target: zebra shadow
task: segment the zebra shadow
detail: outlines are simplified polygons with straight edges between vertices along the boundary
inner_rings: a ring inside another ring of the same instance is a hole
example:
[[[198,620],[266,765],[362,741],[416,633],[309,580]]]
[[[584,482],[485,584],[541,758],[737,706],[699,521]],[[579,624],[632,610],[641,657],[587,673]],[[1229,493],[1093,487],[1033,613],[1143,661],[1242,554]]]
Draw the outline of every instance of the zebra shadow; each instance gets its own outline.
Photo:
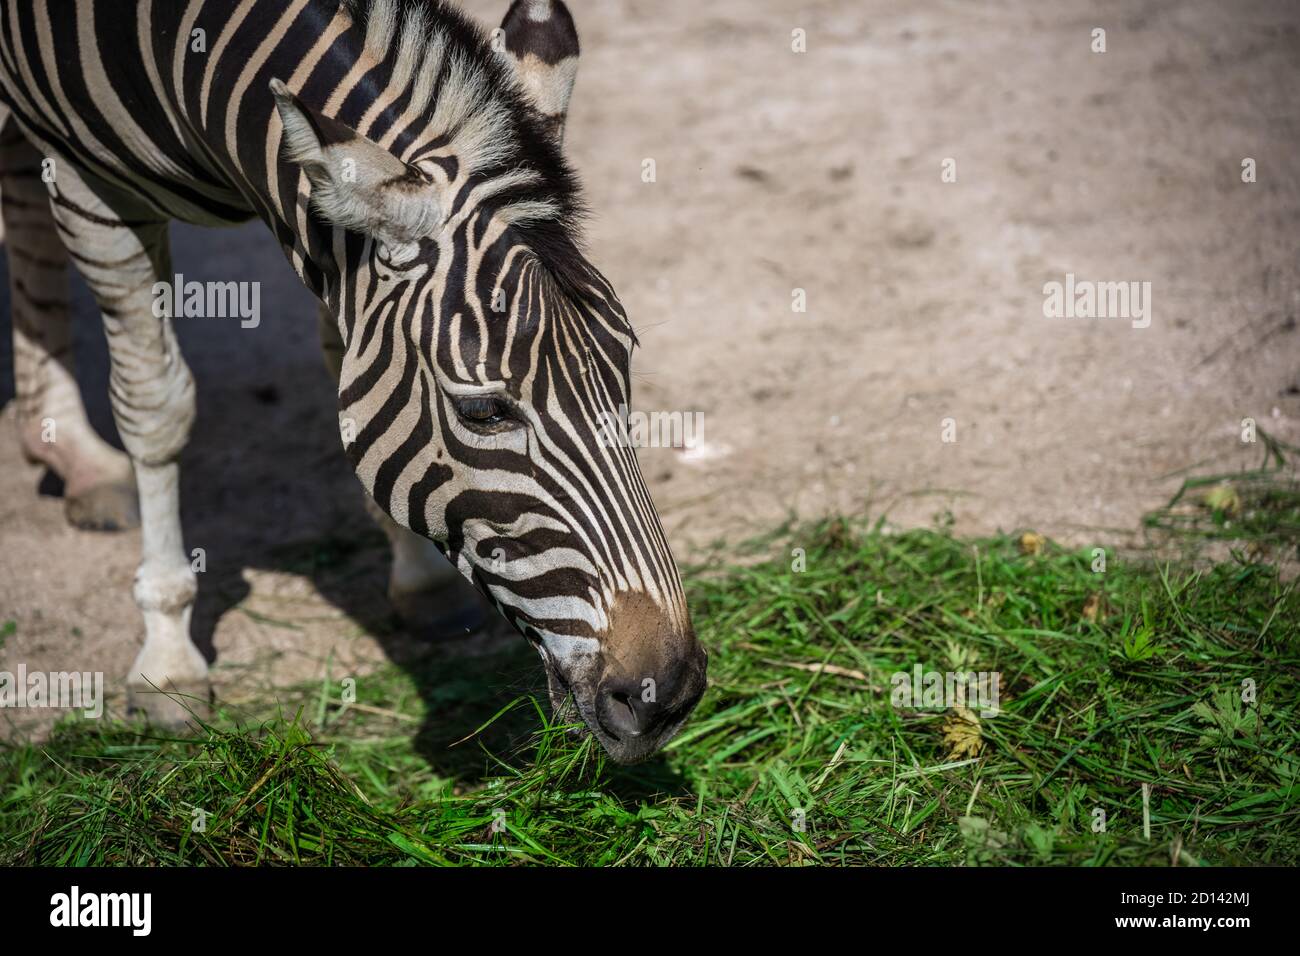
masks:
[[[387,541],[365,511],[361,489],[341,450],[337,433],[335,389],[320,355],[313,299],[292,272],[264,226],[254,222],[228,231],[173,225],[173,269],[187,280],[257,282],[261,310],[257,326],[244,328],[238,319],[183,319],[176,322],[177,337],[197,383],[198,418],[181,460],[182,520],[187,548],[203,547],[206,561],[192,618],[192,637],[211,663],[219,658],[212,639],[219,620],[240,608],[251,591],[243,573],[251,568],[309,578],[318,593],[378,643],[387,658],[409,676],[425,705],[425,715],[413,738],[413,746],[435,773],[469,785],[498,769],[497,760],[523,764],[529,760],[528,742],[539,726],[536,707],[518,706],[492,720],[512,698],[528,694],[549,710],[543,672],[536,654],[466,582],[459,582],[446,612],[413,629],[396,618],[385,596],[389,558]],[[112,443],[121,448],[108,400],[108,356],[97,307],[79,277],[73,276],[72,299],[77,375],[92,425]],[[683,780],[660,758],[634,768],[608,767],[604,785],[630,801],[655,793],[685,793]],[[13,397],[8,261],[0,256],[0,409]],[[61,483],[47,472],[30,493],[58,497]],[[19,460],[15,443],[0,453]]]

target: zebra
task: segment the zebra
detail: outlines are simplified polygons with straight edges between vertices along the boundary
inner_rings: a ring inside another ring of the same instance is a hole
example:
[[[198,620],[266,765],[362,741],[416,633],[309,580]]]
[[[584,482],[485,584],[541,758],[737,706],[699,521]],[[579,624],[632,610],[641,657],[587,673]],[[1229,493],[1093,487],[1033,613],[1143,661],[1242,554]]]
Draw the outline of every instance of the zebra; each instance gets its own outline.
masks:
[[[208,663],[189,639],[196,578],[184,548],[178,501],[178,460],[195,418],[194,380],[178,347],[164,290],[172,276],[166,235],[170,219],[223,227],[258,218],[268,225],[297,275],[320,301],[323,344],[338,385],[339,428],[344,450],[394,545],[390,594],[417,591],[438,579],[438,552],[477,587],[541,655],[553,708],[576,717],[617,763],[644,761],[673,737],[704,693],[708,658],[693,629],[679,573],[632,449],[599,426],[629,398],[635,333],[616,293],[583,252],[584,202],[561,143],[580,50],[573,18],[561,0],[515,0],[491,37],[442,0],[0,0],[0,99],[11,114],[0,135],[0,185],[12,276],[18,421],[23,450],[65,478],[69,521],[87,528],[141,525],[143,557],[132,586],[146,635],[126,681],[129,707],[165,724],[183,721],[210,699]],[[101,441],[86,423],[67,348],[66,263],[76,264],[99,304],[109,347],[111,403],[126,456]],[[53,419],[58,441],[40,442],[35,430]]]

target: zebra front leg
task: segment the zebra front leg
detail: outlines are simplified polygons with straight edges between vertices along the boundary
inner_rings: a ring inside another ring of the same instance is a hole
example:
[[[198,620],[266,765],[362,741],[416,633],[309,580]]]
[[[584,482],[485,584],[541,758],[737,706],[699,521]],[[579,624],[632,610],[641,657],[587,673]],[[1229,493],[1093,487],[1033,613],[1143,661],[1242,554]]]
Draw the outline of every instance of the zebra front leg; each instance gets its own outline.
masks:
[[[68,303],[68,254],[57,233],[45,185],[41,178],[43,157],[11,120],[0,131],[0,200],[8,243],[14,353],[16,418],[22,451],[27,461],[42,464],[63,479],[65,515],[73,526],[94,530],[120,530],[136,526],[139,519],[135,484],[128,457],[105,442],[89,424],[74,375],[70,309]]]
[[[171,281],[166,220],[159,220],[130,201],[98,185],[93,188],[75,171],[62,163],[50,188],[54,213],[65,241],[101,308],[110,354],[110,384],[115,420],[133,465],[140,502],[143,558],[135,577],[133,593],[145,621],[145,640],[127,678],[129,708],[165,725],[179,725],[194,715],[206,716],[210,695],[207,662],[190,640],[190,617],[198,585],[183,544],[179,505],[179,456],[186,443],[195,412],[194,382],[176,342],[170,317],[155,314],[154,284]]]
[[[367,511],[388,537],[392,558],[387,594],[394,611],[409,624],[424,625],[452,616],[463,618],[472,611],[465,594],[457,593],[464,579],[431,541],[400,525],[384,512],[370,496],[365,495]],[[471,614],[470,627],[479,626],[482,614]]]

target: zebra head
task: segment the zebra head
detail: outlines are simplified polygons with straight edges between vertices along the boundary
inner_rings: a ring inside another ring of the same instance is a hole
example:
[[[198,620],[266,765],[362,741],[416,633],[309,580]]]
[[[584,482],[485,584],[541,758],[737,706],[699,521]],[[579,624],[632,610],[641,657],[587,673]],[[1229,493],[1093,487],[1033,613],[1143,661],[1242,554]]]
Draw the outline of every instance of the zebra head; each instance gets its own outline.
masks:
[[[365,26],[367,48],[400,47],[391,89],[400,118],[374,111],[355,127],[323,114],[276,80],[271,85],[283,126],[284,157],[304,172],[312,210],[329,231],[332,264],[325,266],[324,299],[337,318],[346,348],[338,395],[340,420],[346,450],[366,490],[395,521],[432,540],[540,652],[556,709],[571,701],[588,728],[615,761],[645,760],[677,732],[705,689],[706,656],[690,623],[679,576],[633,452],[610,426],[629,401],[633,331],[612,287],[587,261],[574,239],[579,206],[572,176],[559,152],[564,113],[576,69],[577,36],[563,3],[517,0],[505,20],[504,47],[494,52],[482,36],[444,8],[436,23],[421,20],[422,7],[372,0]],[[411,115],[432,117],[413,134]]]

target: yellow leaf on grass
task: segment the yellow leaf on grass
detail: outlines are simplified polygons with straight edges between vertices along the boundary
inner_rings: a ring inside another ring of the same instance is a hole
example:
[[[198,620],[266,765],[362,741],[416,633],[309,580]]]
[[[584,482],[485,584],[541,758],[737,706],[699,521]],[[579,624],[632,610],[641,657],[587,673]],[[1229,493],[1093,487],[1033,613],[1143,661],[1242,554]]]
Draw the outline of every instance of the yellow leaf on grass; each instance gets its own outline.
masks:
[[[1034,532],[1024,532],[1019,539],[1019,547],[1022,554],[1034,556],[1041,554],[1046,541],[1045,537]]]
[[[1230,484],[1224,483],[1213,487],[1206,491],[1203,499],[1206,507],[1215,512],[1221,512],[1230,517],[1235,517],[1240,514],[1242,507],[1241,499],[1235,488]]]
[[[951,712],[945,719],[942,730],[944,743],[949,748],[948,759],[958,759],[977,756],[981,751],[983,744],[979,718],[974,712],[964,707],[954,707]]]

